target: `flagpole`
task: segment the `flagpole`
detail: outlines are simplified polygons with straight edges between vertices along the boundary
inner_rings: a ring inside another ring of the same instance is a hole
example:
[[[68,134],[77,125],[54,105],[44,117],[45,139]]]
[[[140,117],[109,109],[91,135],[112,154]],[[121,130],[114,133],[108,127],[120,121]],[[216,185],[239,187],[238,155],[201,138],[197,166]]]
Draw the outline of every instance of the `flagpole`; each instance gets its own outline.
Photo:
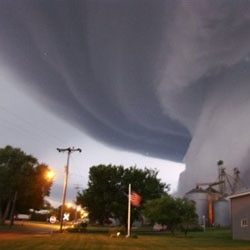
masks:
[[[131,221],[131,198],[130,200],[131,196],[131,184],[129,184],[128,189],[128,216],[127,220],[128,218],[127,223],[127,236],[125,237],[130,237],[130,233],[131,227],[130,229]]]

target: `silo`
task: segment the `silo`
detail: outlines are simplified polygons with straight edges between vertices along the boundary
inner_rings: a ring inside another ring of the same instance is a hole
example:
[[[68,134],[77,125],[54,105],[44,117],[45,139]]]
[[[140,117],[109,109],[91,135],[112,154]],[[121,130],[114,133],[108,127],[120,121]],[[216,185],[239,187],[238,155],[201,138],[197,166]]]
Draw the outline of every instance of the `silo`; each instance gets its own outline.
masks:
[[[230,205],[229,201],[224,198],[222,198],[217,201],[214,202],[214,222],[215,226],[217,226],[226,227],[231,225],[230,209]]]
[[[196,212],[198,216],[198,222],[199,224],[203,224],[204,220],[203,222],[204,215],[206,219],[207,218],[208,210],[208,194],[207,190],[205,190],[199,187],[195,187],[197,188],[191,190],[185,194],[185,196],[187,199],[192,201],[195,202]]]

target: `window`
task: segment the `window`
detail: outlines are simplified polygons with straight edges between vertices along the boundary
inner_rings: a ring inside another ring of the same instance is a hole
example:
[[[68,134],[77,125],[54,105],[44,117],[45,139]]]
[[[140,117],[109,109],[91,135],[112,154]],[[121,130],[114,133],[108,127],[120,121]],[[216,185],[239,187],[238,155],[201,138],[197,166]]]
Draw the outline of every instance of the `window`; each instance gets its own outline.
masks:
[[[248,219],[241,219],[241,227],[247,227],[248,225]]]

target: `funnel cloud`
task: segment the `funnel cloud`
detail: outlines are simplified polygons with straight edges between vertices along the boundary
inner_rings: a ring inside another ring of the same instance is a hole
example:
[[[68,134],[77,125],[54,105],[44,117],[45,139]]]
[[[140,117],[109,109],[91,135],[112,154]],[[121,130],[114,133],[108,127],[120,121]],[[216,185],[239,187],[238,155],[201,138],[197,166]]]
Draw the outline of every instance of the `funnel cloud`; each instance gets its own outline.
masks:
[[[230,170],[238,166],[246,181],[249,177],[249,163],[250,119],[249,113],[250,107],[250,2],[246,0],[236,1],[229,0],[195,1],[130,0],[122,1],[106,0],[72,1],[35,1],[31,0],[13,1],[1,0],[0,5],[0,64],[5,76],[14,78],[17,86],[43,105],[52,113],[98,140],[112,147],[164,159],[186,163],[186,169],[180,176],[179,193],[183,194],[194,186],[196,182],[214,180],[217,174],[216,163],[222,159]]]

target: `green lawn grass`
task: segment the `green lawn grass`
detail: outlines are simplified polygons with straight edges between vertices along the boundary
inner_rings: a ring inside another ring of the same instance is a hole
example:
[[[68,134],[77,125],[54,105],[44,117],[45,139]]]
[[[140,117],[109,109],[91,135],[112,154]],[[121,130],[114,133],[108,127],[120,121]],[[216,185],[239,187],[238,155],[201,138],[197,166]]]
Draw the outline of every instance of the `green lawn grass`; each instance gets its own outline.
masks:
[[[183,234],[178,234],[175,236],[168,234],[140,235],[138,234],[138,238],[114,237],[115,238],[110,237],[108,233],[70,233],[66,232],[62,233],[42,234],[27,234],[11,239],[1,237],[0,244],[0,249],[3,250],[11,249],[20,250],[38,250],[42,249],[51,250],[49,249],[58,250],[78,250],[82,249],[95,250],[99,249],[112,250],[122,250],[131,249],[135,250],[139,249],[166,250],[205,250],[203,249],[213,250],[217,249],[224,250],[233,250],[237,249],[242,250],[250,250],[250,242],[246,241],[240,241],[232,240],[230,230],[209,230],[205,232],[190,232],[186,238]]]

